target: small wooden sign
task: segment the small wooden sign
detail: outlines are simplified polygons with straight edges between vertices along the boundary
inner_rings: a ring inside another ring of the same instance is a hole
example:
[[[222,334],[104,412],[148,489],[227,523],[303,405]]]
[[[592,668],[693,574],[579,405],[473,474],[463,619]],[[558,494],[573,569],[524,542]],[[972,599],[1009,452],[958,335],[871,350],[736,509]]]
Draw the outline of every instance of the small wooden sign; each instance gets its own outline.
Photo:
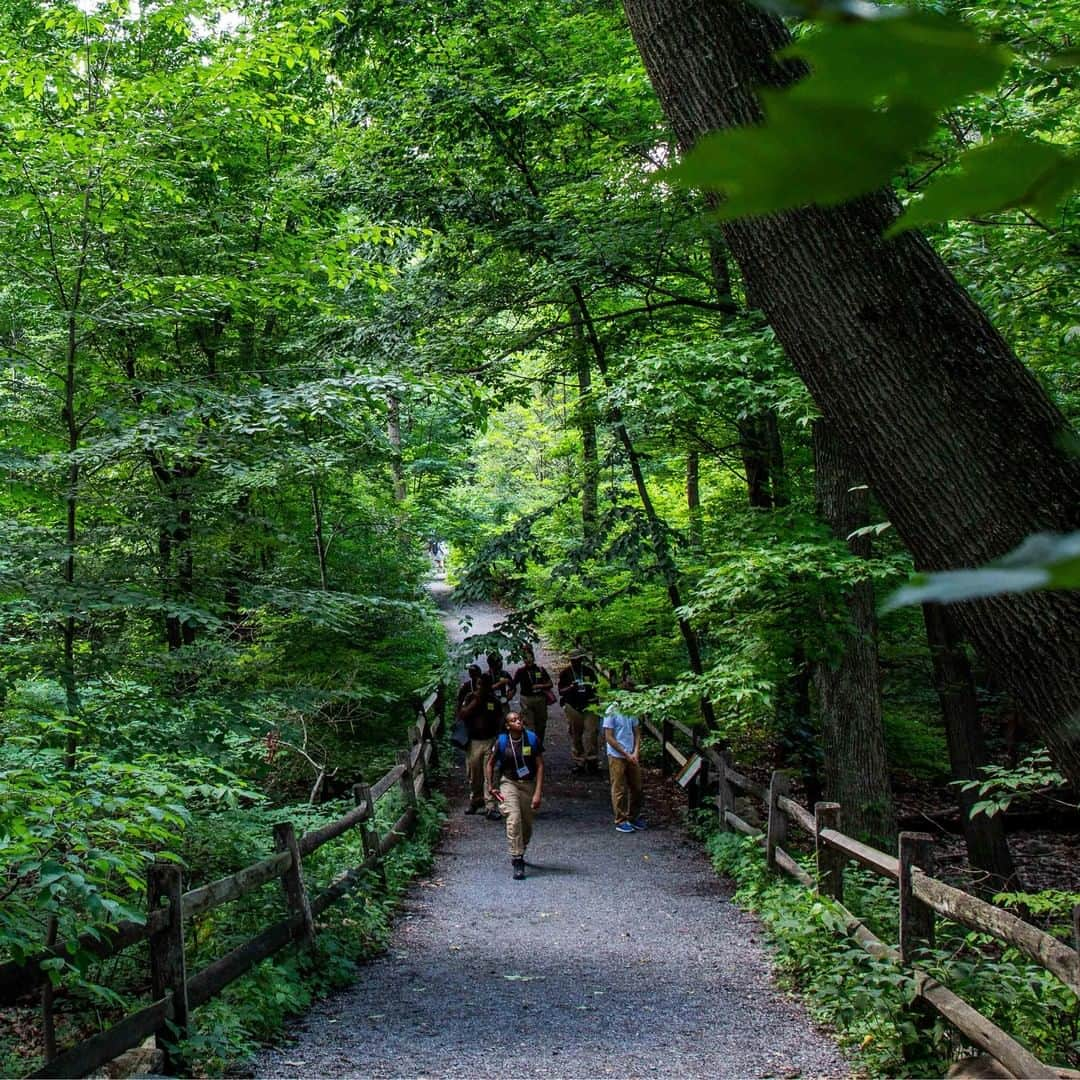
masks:
[[[684,789],[694,780],[701,768],[702,764],[702,758],[697,754],[692,754],[686,762],[675,778],[676,782]]]

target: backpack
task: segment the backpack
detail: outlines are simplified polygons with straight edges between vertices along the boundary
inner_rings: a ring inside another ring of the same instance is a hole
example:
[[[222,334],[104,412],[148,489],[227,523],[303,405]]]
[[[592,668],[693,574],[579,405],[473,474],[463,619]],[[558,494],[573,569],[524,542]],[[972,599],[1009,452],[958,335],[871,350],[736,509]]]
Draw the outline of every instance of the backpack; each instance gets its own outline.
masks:
[[[509,733],[503,732],[497,738],[493,752],[495,756],[495,762],[499,769],[503,769],[505,757],[509,750]],[[535,776],[535,762],[540,752],[538,736],[532,731],[526,728],[523,734],[533,752],[528,756],[528,763],[530,767],[530,777]]]

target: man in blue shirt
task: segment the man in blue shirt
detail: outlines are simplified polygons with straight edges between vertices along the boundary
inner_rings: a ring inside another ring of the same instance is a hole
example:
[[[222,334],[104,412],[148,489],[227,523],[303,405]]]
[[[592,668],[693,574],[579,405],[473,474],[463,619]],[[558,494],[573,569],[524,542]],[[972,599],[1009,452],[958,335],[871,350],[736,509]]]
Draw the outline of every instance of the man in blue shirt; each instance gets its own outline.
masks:
[[[614,704],[608,706],[603,718],[603,726],[610,777],[612,803],[615,819],[615,829],[621,833],[629,833],[646,828],[646,822],[641,815],[642,797],[642,773],[639,758],[641,732],[638,717],[619,711]],[[624,682],[624,688],[629,689],[629,685]]]

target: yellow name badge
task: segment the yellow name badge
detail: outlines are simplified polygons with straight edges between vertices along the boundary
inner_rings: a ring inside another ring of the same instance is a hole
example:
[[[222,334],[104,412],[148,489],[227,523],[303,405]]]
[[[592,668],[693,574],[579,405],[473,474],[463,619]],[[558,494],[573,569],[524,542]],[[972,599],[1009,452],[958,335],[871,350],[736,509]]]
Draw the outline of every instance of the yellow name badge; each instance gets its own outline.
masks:
[[[526,744],[522,750],[523,755],[530,755],[532,751],[531,745]]]

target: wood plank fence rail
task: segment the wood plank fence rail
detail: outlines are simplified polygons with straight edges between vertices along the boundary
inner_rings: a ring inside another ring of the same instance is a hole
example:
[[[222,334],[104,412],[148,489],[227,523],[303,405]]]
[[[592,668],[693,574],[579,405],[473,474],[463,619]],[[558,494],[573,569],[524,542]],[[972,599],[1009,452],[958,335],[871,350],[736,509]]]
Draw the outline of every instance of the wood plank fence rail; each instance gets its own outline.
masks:
[[[75,1077],[87,1074],[153,1035],[163,1049],[188,1034],[190,1011],[207,1002],[251,968],[293,942],[311,942],[317,916],[364,882],[369,871],[380,873],[383,858],[413,832],[417,817],[417,798],[427,790],[429,776],[438,759],[437,741],[445,725],[445,693],[442,685],[425,700],[416,702],[417,720],[409,729],[411,749],[400,752],[397,764],[372,785],[358,784],[354,789],[356,807],[338,819],[297,838],[289,821],[274,827],[275,854],[219,880],[181,894],[179,868],[169,863],[155,863],[148,871],[148,908],[146,922],[123,921],[112,927],[84,934],[74,943],[61,942],[21,962],[0,963],[0,1007],[10,1005],[47,982],[49,973],[40,967],[44,961],[80,950],[105,959],[141,941],[149,941],[153,1003],[71,1048],[29,1075],[33,1077]],[[192,976],[185,974],[183,921],[244,896],[277,877],[282,882],[290,914]],[[365,857],[360,865],[342,872],[322,891],[311,897],[303,881],[303,858],[353,829],[360,829]],[[401,791],[406,809],[388,831],[380,835],[374,822],[375,804],[396,785]]]
[[[733,769],[725,754],[702,744],[700,733],[670,720],[658,725],[647,719],[643,726],[659,742],[664,754],[664,774],[674,772],[669,757],[681,768],[696,755],[708,768],[698,769],[687,786],[690,807],[716,807],[720,827],[754,837],[765,848],[768,868],[785,873],[836,902],[847,935],[873,956],[903,966],[912,977],[917,998],[937,1011],[973,1044],[994,1057],[1017,1078],[1054,1078],[1060,1073],[1039,1060],[1011,1036],[912,963],[917,947],[933,942],[934,915],[941,916],[1016,948],[1055,976],[1075,994],[1080,995],[1080,904],[1073,912],[1074,948],[1012,914],[932,876],[932,837],[917,833],[900,833],[898,855],[890,855],[840,832],[841,806],[819,801],[812,812],[790,797],[788,776],[775,771],[767,788]],[[878,939],[859,918],[844,907],[843,873],[849,860],[899,884],[900,943],[897,949]],[[801,828],[813,842],[816,855],[816,874],[810,874],[783,848],[790,824]],[[764,802],[768,815],[765,833],[736,813],[735,790]],[[688,739],[689,751],[673,744],[676,730]]]

